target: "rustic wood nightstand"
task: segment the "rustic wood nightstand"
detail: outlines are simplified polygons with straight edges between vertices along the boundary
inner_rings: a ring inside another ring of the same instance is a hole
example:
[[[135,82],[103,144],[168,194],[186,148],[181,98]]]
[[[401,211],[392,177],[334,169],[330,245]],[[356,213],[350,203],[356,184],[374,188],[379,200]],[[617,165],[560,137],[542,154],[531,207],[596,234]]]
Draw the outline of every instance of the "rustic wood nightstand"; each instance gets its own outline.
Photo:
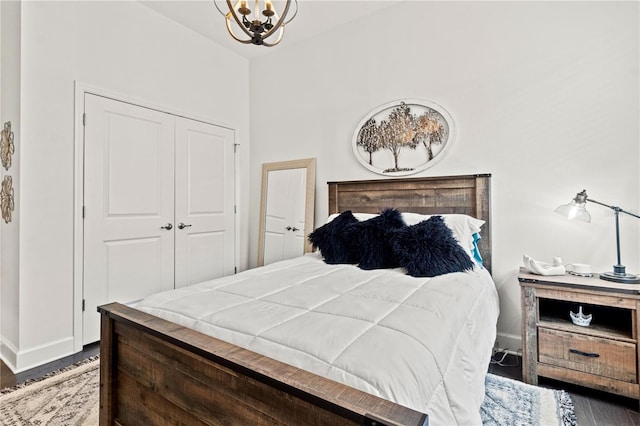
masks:
[[[523,380],[530,384],[537,384],[539,376],[555,379],[640,400],[638,345],[640,322],[640,284],[620,284],[602,280],[597,277],[561,276],[546,276],[534,275],[521,268],[518,277],[521,286],[523,357]],[[592,314],[592,320],[589,326],[579,326],[572,322],[569,312],[577,313],[581,305],[585,315]]]

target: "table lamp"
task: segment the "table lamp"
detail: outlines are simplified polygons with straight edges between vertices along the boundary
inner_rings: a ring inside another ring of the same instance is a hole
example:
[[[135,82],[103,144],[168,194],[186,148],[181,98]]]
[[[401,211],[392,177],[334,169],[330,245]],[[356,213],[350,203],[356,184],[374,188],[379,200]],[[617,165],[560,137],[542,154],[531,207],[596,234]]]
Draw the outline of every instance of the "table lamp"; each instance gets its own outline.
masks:
[[[624,213],[640,219],[640,216],[626,211],[619,207],[605,204],[588,197],[586,191],[586,189],[578,193],[570,203],[562,205],[555,209],[555,212],[564,216],[571,220],[577,220],[587,222],[591,222],[591,215],[586,209],[586,205],[587,201],[612,209],[615,213],[616,235],[617,259],[617,264],[613,266],[613,272],[607,272],[599,274],[601,279],[613,282],[631,284],[635,284],[640,283],[640,276],[626,273],[625,266],[621,265],[620,244],[619,219],[619,213]]]

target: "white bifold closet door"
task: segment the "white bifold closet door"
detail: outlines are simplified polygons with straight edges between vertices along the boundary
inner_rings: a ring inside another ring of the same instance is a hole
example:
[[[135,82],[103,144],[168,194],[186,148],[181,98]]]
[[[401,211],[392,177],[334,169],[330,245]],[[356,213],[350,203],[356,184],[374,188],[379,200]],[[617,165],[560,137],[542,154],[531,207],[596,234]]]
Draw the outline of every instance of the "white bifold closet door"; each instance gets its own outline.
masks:
[[[99,340],[100,319],[96,309],[99,305],[112,302],[129,303],[158,292],[234,273],[235,258],[234,181],[234,134],[233,130],[94,95],[85,94],[85,132],[83,294],[84,301],[83,324],[83,345]]]
[[[235,195],[234,172],[234,134],[232,130],[192,120],[180,119],[176,120],[176,162],[175,225],[175,288],[180,287],[235,273],[235,222],[234,211]]]

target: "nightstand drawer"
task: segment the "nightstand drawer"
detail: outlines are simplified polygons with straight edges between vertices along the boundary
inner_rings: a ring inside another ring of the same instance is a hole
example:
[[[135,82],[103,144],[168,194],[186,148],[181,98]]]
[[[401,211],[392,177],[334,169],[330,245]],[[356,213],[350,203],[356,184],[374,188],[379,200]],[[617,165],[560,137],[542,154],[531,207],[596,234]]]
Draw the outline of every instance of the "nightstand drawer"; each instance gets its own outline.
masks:
[[[572,333],[538,327],[538,362],[605,377],[632,383],[637,383],[636,358],[636,344]]]

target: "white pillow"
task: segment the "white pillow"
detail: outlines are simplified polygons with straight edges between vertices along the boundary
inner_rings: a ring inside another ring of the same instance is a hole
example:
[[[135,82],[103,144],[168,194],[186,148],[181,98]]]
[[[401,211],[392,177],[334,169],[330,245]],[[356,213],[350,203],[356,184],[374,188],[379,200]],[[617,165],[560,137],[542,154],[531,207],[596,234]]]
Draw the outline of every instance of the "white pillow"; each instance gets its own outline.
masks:
[[[363,213],[355,213],[351,212],[358,221],[363,221],[379,216],[379,214]],[[338,216],[339,216],[339,213],[337,213],[329,216],[326,222],[327,223],[331,222],[333,220]]]
[[[428,219],[432,216],[442,216],[446,224],[452,231],[453,235],[473,261],[478,261],[472,252],[475,248],[474,234],[480,233],[481,227],[485,221],[463,214],[444,214],[424,215],[415,213],[403,212],[402,217],[405,223],[409,226],[417,224]],[[368,220],[379,215],[377,214],[363,213],[353,213],[354,217],[360,221]],[[340,214],[331,214],[327,220],[327,223],[336,218]]]

